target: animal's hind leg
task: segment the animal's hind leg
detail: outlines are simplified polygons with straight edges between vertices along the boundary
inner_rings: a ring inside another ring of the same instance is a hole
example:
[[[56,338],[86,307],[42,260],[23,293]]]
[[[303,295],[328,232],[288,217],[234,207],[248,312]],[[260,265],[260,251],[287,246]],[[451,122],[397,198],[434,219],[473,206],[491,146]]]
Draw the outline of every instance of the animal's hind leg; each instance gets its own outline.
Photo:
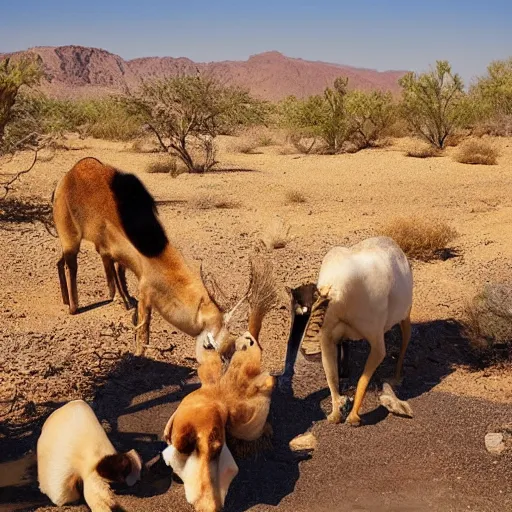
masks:
[[[76,314],[78,307],[77,278],[77,259],[78,249],[71,251],[66,251],[63,256],[65,263],[65,270],[67,285],[69,301],[69,310],[70,314]]]
[[[69,296],[67,282],[66,283],[65,262],[64,255],[62,255],[57,264],[58,273],[61,291],[62,299],[64,304],[69,306]]]
[[[116,273],[113,260],[110,256],[106,255],[101,255],[106,277],[109,290],[109,295],[111,300],[114,300],[116,292]]]
[[[345,379],[350,377],[349,354],[349,343],[346,341],[341,341],[337,346],[338,370],[340,380],[341,379]]]
[[[384,359],[386,351],[385,348],[384,334],[374,340],[369,340],[371,347],[370,353],[366,362],[365,367],[357,385],[353,407],[346,421],[352,425],[359,425],[360,423],[359,411],[369,383],[375,371]]]
[[[405,319],[400,322],[401,331],[402,335],[402,344],[399,356],[397,363],[395,376],[395,380],[398,384],[401,381],[403,364],[405,356],[406,351],[411,337],[411,326],[410,313]]]

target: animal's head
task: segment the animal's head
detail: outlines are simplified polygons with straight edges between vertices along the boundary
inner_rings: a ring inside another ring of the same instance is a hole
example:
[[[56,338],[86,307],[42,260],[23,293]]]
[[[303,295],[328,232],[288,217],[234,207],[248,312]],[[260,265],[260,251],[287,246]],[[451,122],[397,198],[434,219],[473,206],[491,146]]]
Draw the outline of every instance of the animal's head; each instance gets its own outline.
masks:
[[[319,293],[315,284],[313,283],[307,283],[309,284],[304,284],[292,289],[293,288],[286,287],[291,300],[291,308],[294,315],[302,316],[303,315],[309,315],[313,305],[319,297]]]
[[[129,452],[123,453],[118,453],[106,456],[101,459],[97,465],[96,470],[101,477],[111,482],[121,483],[125,483],[130,486],[134,485],[140,478],[142,463],[141,458],[135,450],[130,450]]]
[[[165,461],[183,481],[187,501],[192,504],[197,512],[216,512],[221,510],[231,482],[238,472],[238,467],[225,443],[225,430],[228,414],[227,409],[209,393],[204,396],[202,387],[186,397],[171,417],[164,430],[164,438],[169,445],[162,454]]]

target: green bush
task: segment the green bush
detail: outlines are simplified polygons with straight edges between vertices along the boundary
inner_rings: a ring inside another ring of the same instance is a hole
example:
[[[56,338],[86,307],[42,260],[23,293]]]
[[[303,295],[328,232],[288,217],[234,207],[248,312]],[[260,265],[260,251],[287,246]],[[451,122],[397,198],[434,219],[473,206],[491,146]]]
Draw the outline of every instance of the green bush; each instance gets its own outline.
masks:
[[[415,133],[436,147],[443,149],[446,138],[454,131],[454,129],[464,123],[464,118],[467,109],[461,108],[461,102],[464,98],[463,85],[462,81],[458,74],[453,74],[448,61],[437,61],[435,69],[429,72],[418,75],[411,72],[402,77],[399,82],[402,88],[402,98],[401,111]]]

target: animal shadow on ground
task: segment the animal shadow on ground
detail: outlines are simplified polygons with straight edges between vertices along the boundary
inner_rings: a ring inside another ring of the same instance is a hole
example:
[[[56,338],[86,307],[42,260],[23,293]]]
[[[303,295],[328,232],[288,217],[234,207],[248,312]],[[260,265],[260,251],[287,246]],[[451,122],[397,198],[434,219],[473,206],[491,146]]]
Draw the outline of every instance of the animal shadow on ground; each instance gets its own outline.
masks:
[[[471,348],[468,340],[464,334],[464,327],[459,321],[452,319],[413,323],[411,340],[406,353],[402,374],[403,378],[400,385],[392,385],[399,399],[407,400],[417,397],[431,390],[458,367],[463,367],[475,370],[482,368],[483,362]],[[361,417],[363,425],[375,424],[385,419],[389,412],[381,405],[369,411],[367,404],[371,403],[370,395],[374,392],[380,393],[384,381],[393,377],[402,341],[401,331],[398,325],[386,333],[386,357],[376,371],[369,385],[367,397],[363,403],[363,407],[366,411]],[[362,373],[369,354],[369,344],[361,341],[348,341],[350,374],[348,379],[341,379],[340,390],[342,394],[354,395],[358,380]],[[326,382],[321,363],[302,363],[308,366],[317,364],[322,374],[322,382]],[[325,411],[330,407],[330,401],[325,401]]]
[[[137,450],[145,464],[160,454],[165,445],[161,440],[164,424],[148,422],[153,428],[153,432],[121,432],[118,426],[120,417],[133,414],[164,404],[178,402],[197,386],[186,381],[194,374],[194,370],[187,367],[126,354],[118,362],[106,377],[97,380],[95,384],[95,397],[91,405],[115,447],[120,451],[127,451],[133,448]],[[14,428],[10,426],[5,437],[0,435],[0,454],[10,454],[10,462],[4,462],[4,456],[0,465],[0,512],[4,503],[8,506],[7,510],[32,510],[36,506],[47,506],[51,503],[38,490],[35,449],[42,426],[49,414],[64,404],[64,402],[43,403],[48,413],[36,421],[25,423]],[[165,493],[171,484],[171,472],[160,459],[149,469],[144,469],[141,481],[131,488],[121,487],[115,489],[121,495],[125,493],[143,497]],[[140,396],[149,395],[148,400],[140,401]]]
[[[36,222],[41,222],[49,230],[51,225],[53,228],[52,209],[51,204],[38,198],[25,198],[22,200],[18,198],[7,198],[0,201],[0,227],[3,229],[11,229],[7,226],[11,224],[32,224]],[[18,232],[20,226],[13,226]]]
[[[311,457],[307,454],[294,452],[289,448],[289,442],[298,435],[305,433],[315,422],[324,419],[325,415],[320,406],[321,400],[329,394],[325,388],[315,392],[304,398],[300,398],[280,393],[276,387],[273,393],[269,418],[273,428],[272,447],[260,453],[255,453],[246,458],[237,457],[236,461],[240,471],[230,487],[226,500],[224,511],[229,512],[241,512],[259,504],[278,506],[282,499],[294,491],[295,485],[300,476],[299,463]]]

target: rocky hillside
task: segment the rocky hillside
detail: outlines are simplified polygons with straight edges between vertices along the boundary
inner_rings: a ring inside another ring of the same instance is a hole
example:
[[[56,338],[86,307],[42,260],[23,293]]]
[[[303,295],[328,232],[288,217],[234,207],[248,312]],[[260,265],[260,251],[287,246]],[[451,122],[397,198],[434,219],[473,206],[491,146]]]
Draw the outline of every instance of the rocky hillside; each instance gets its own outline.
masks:
[[[41,60],[48,78],[41,86],[42,90],[52,96],[61,97],[89,97],[130,91],[136,89],[142,78],[159,77],[181,73],[193,73],[206,70],[218,74],[223,80],[248,88],[255,96],[270,100],[278,100],[292,94],[301,97],[321,92],[327,86],[331,84],[336,77],[341,75],[349,77],[349,87],[367,90],[377,89],[398,92],[398,78],[403,75],[404,71],[378,71],[321,62],[315,62],[286,57],[278,52],[268,52],[252,56],[246,61],[229,61],[205,63],[196,63],[187,58],[157,57],[140,58],[127,61],[116,55],[101,49],[78,46],[63,46],[59,47],[35,47],[26,51],[36,55]]]

